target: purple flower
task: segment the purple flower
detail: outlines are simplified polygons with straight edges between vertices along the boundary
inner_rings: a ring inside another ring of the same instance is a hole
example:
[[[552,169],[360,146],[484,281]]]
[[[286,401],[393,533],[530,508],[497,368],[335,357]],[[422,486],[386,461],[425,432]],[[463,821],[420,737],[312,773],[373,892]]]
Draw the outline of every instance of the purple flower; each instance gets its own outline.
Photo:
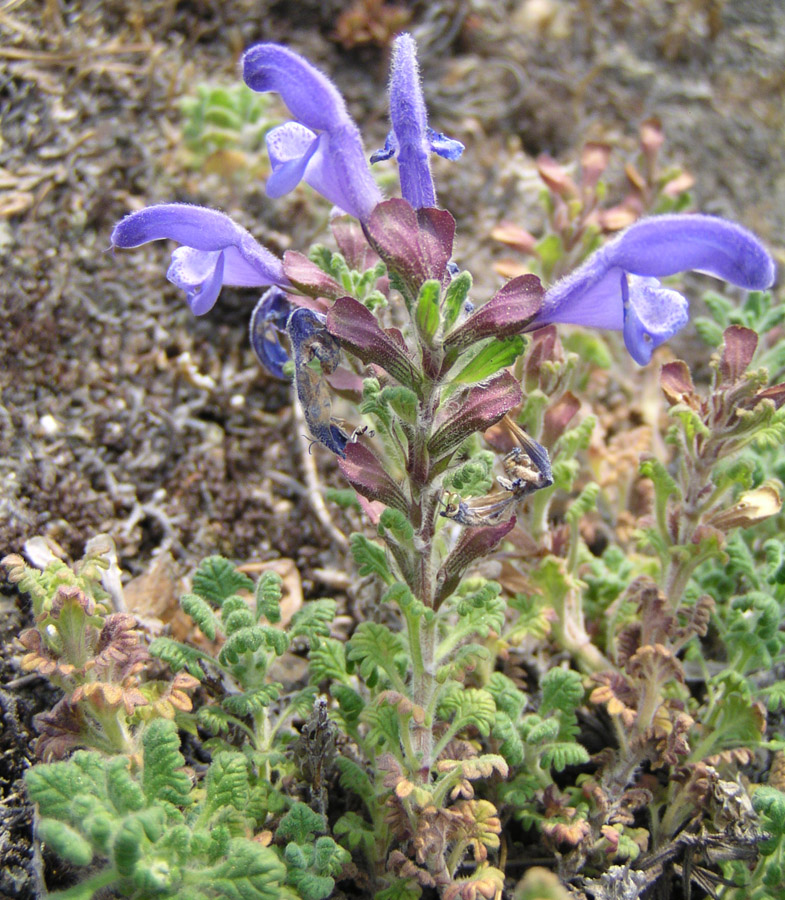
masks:
[[[394,42],[389,95],[392,130],[386,140],[385,147],[372,155],[371,163],[397,156],[402,196],[416,209],[436,206],[436,196],[430,169],[429,156],[431,152],[451,160],[458,159],[464,150],[464,145],[428,128],[427,113],[421,87],[415,42],[410,34],[401,34]]]
[[[194,314],[203,315],[213,308],[223,284],[255,287],[271,285],[287,286],[289,282],[285,275],[282,262],[254,239],[250,233],[220,211],[192,205],[174,203],[152,206],[127,216],[115,226],[111,238],[113,247],[132,248],[158,239],[172,239],[183,245],[173,252],[166,278],[186,292],[189,305]]]
[[[748,290],[763,290],[771,286],[775,277],[775,265],[770,255],[752,233],[724,219],[703,215],[665,215],[641,220],[590,256],[580,267],[546,292],[542,308],[526,330],[553,323],[568,323],[623,331],[626,346],[635,361],[643,366],[650,361],[653,350],[680,330],[688,322],[688,300],[679,293],[662,286],[657,279],[684,271],[695,270],[717,277]]]
[[[361,138],[356,125],[349,115],[343,98],[333,83],[322,73],[298,54],[281,45],[265,43],[252,47],[243,55],[243,77],[248,86],[259,92],[275,91],[279,93],[295,119],[270,131],[266,138],[273,173],[265,186],[270,197],[279,197],[289,192],[302,180],[344,211],[364,222],[382,197],[366,162]]]

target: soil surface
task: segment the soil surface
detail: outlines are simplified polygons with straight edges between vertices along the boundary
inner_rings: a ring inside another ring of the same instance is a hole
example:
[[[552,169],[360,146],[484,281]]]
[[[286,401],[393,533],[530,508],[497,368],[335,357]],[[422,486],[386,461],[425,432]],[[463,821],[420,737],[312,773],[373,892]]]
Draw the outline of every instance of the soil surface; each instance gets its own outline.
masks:
[[[275,253],[323,239],[329,207],[304,187],[276,203],[265,197],[260,155],[242,159],[232,174],[194,166],[184,148],[181,103],[200,83],[239,84],[238,60],[243,49],[259,39],[285,42],[332,74],[360,124],[369,152],[384,143],[389,32],[367,27],[374,2],[228,0],[6,0],[0,4],[0,357],[0,555],[19,550],[33,535],[46,535],[74,559],[96,532],[111,533],[128,576],[143,576],[164,553],[171,557],[169,597],[174,605],[177,580],[212,552],[244,562],[293,559],[306,597],[344,596],[346,557],[315,513],[311,493],[314,470],[323,484],[342,486],[331,457],[298,439],[289,388],[262,373],[247,344],[247,321],[256,298],[250,290],[226,289],[211,315],[196,320],[165,275],[171,249],[162,243],[127,252],[108,251],[111,228],[124,214],[148,204],[178,199],[225,209]],[[417,37],[432,125],[468,146],[461,163],[436,162],[439,200],[458,219],[457,261],[473,271],[480,299],[500,285],[492,261],[508,253],[488,236],[500,220],[515,221],[535,232],[541,219],[534,157],[543,151],[571,163],[584,139],[602,139],[630,152],[641,120],[656,114],[665,126],[667,158],[693,172],[695,209],[732,217],[756,231],[781,258],[784,248],[785,4],[777,0],[528,0],[441,0],[398,4],[397,15]],[[0,692],[0,896],[31,898],[40,892],[42,864],[34,855],[20,777],[30,760],[31,716],[52,701],[40,682],[19,684],[12,641],[28,615],[23,600],[9,595],[0,606],[0,681],[12,683]],[[331,505],[335,526],[346,533],[363,525]]]

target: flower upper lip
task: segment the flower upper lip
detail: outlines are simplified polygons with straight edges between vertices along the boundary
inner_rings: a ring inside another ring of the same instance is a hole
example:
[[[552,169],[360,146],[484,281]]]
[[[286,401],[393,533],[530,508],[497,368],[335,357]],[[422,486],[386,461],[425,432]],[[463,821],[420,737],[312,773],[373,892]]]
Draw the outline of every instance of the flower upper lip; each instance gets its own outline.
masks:
[[[394,41],[389,96],[392,129],[388,135],[384,148],[374,153],[371,158],[372,163],[395,156],[398,162],[402,196],[416,209],[436,206],[436,196],[428,158],[431,152],[452,160],[459,158],[465,146],[428,127],[427,111],[422,92],[415,42],[410,34],[401,34]]]

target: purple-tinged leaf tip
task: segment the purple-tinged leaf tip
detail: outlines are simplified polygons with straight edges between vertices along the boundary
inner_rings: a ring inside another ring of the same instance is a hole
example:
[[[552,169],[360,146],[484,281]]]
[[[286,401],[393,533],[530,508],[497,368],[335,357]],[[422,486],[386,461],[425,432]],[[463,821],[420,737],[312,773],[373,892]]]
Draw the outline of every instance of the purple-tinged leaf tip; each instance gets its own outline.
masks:
[[[344,458],[338,461],[339,467],[344,476],[358,493],[372,501],[379,501],[406,514],[410,511],[408,502],[401,488],[385,471],[381,462],[370,449],[357,440],[346,445]]]
[[[470,528],[463,530],[456,545],[442,566],[437,576],[437,584],[434,603],[435,609],[455,591],[463,575],[472,563],[490,554],[515,526],[517,518],[513,518],[495,525]]]
[[[445,340],[445,348],[460,350],[488,337],[504,338],[521,333],[537,314],[543,302],[544,290],[539,279],[535,275],[527,274],[513,279],[505,285],[483,306],[474,312],[457,328],[450,333]]]
[[[412,299],[416,297],[423,282],[432,279],[444,282],[447,265],[451,257],[455,228],[455,222],[449,212],[430,208],[415,211],[405,199],[393,198],[378,205],[372,213],[367,225],[368,238],[376,251],[391,271],[398,275]]]
[[[289,250],[284,253],[284,269],[288,278],[295,287],[303,293],[314,298],[319,297],[334,300],[345,295],[345,288],[302,253]]]
[[[624,331],[625,344],[633,358],[642,365],[650,360],[653,350],[683,327],[688,320],[688,302],[682,295],[659,285],[656,279],[693,269],[717,277],[748,290],[764,290],[773,284],[776,272],[773,259],[752,233],[727,220],[703,215],[666,215],[641,220],[594,253],[574,272],[548,290],[541,310],[529,328],[548,323],[569,323]]]
[[[393,376],[399,383],[416,391],[419,387],[412,362],[405,350],[394,338],[380,327],[373,313],[354,298],[344,297],[336,301],[327,314],[327,330],[348,350],[366,364],[376,364]]]
[[[523,401],[523,396],[519,383],[507,370],[484,385],[477,385],[464,392],[457,398],[453,398],[440,413],[435,424],[436,429],[428,445],[428,451],[433,459],[439,459],[459,447],[468,437],[477,432],[487,430]]]
[[[193,205],[175,203],[152,206],[127,216],[115,226],[111,238],[113,246],[125,249],[133,248],[153,240],[170,239],[184,245],[174,251],[167,276],[170,281],[185,291],[189,305],[196,315],[202,315],[212,308],[223,284],[242,286],[288,285],[281,260],[257,242],[249,232],[220,211]]]

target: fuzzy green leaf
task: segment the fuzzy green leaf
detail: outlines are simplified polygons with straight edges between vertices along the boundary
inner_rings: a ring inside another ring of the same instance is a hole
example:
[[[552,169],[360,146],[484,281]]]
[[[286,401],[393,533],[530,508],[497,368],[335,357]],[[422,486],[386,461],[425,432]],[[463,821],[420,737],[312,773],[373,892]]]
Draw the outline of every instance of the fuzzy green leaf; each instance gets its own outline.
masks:
[[[324,817],[314,811],[303,802],[295,802],[289,811],[282,819],[276,831],[276,839],[287,841],[293,841],[298,844],[304,844],[311,841],[316,833],[322,833],[326,831],[326,821]]]
[[[341,787],[354,793],[361,798],[368,808],[372,810],[374,808],[375,796],[373,785],[369,776],[362,767],[347,757],[337,757],[335,764],[340,774],[339,780]]]
[[[151,722],[144,731],[142,738],[144,757],[142,785],[148,803],[152,804],[164,800],[181,807],[188,806],[191,783],[188,775],[182,771],[185,761],[179,750],[180,744],[176,727],[173,721],[158,719]]]
[[[298,637],[306,637],[312,648],[318,645],[322,638],[329,637],[331,625],[336,615],[337,604],[335,600],[328,598],[320,598],[320,599],[307,602],[292,618],[289,628],[289,635],[291,639]]]
[[[202,597],[216,607],[220,607],[225,599],[241,590],[253,591],[254,585],[252,580],[246,575],[237,571],[236,567],[226,559],[220,556],[210,556],[203,560],[194,575],[192,587],[194,592]]]
[[[311,649],[309,656],[309,665],[311,681],[318,684],[323,681],[331,681],[346,682],[349,678],[347,670],[345,654],[345,647],[343,643],[334,639],[328,638],[319,641],[318,646]]]
[[[282,593],[282,579],[275,571],[265,571],[260,577],[255,588],[255,604],[257,620],[264,616],[270,624],[280,623],[281,617],[280,604]]]
[[[398,677],[405,661],[405,649],[400,635],[394,633],[385,625],[369,622],[362,622],[358,627],[347,644],[347,660],[355,664],[359,663],[359,673],[362,680],[370,687],[374,687],[378,680],[380,667],[393,678]]]
[[[193,593],[188,593],[181,596],[180,601],[180,605],[184,612],[191,617],[206,637],[211,640],[215,639],[218,625],[216,617],[210,604],[202,597]]]
[[[271,683],[240,694],[229,695],[222,700],[222,705],[225,710],[234,715],[244,716],[257,714],[279,699],[283,685],[276,683]]]
[[[377,544],[370,541],[363,535],[359,533],[352,533],[350,540],[351,551],[360,576],[375,575],[389,585],[394,580],[388,566],[385,550]]]
[[[458,730],[473,725],[484,737],[488,736],[495,720],[496,714],[496,706],[493,697],[487,690],[458,688],[456,684],[455,689],[446,692],[440,701],[439,713],[447,718],[452,714],[452,727]]]
[[[152,656],[160,659],[167,663],[174,672],[186,670],[193,676],[201,681],[205,676],[204,662],[205,654],[193,647],[186,645],[167,637],[157,637],[150,646],[149,651]]]
[[[418,330],[425,341],[430,344],[435,336],[439,326],[439,306],[441,287],[439,281],[432,279],[426,281],[421,285],[415,308],[415,320]]]
[[[589,762],[590,757],[585,748],[576,742],[556,742],[548,745],[544,750],[541,756],[541,765],[545,768],[553,768],[557,771],[562,771],[568,766],[584,765]]]
[[[226,858],[210,869],[198,874],[199,880],[209,886],[209,897],[224,900],[280,900],[283,893],[282,888],[286,873],[285,867],[271,848],[264,847],[255,842],[241,838],[235,838],[229,843]]]
[[[464,309],[472,284],[472,277],[469,271],[462,271],[453,278],[446,290],[443,303],[444,329],[445,334],[450,331]]]
[[[59,856],[71,864],[78,866],[86,866],[93,860],[93,849],[89,841],[73,828],[63,822],[45,818],[40,820],[37,827],[37,835],[39,839]]]
[[[248,761],[242,753],[224,752],[215,755],[206,776],[206,785],[205,814],[209,816],[224,807],[232,807],[238,810],[244,810],[249,800],[250,790],[248,775]]]
[[[522,336],[516,335],[508,338],[500,339],[493,338],[482,345],[469,362],[454,375],[450,377],[450,390],[460,385],[472,385],[486,380],[501,370],[513,364],[523,351],[524,343]]]
[[[584,690],[580,674],[573,670],[554,668],[547,672],[541,680],[542,700],[539,711],[541,715],[546,715],[554,709],[572,715],[584,698]]]

